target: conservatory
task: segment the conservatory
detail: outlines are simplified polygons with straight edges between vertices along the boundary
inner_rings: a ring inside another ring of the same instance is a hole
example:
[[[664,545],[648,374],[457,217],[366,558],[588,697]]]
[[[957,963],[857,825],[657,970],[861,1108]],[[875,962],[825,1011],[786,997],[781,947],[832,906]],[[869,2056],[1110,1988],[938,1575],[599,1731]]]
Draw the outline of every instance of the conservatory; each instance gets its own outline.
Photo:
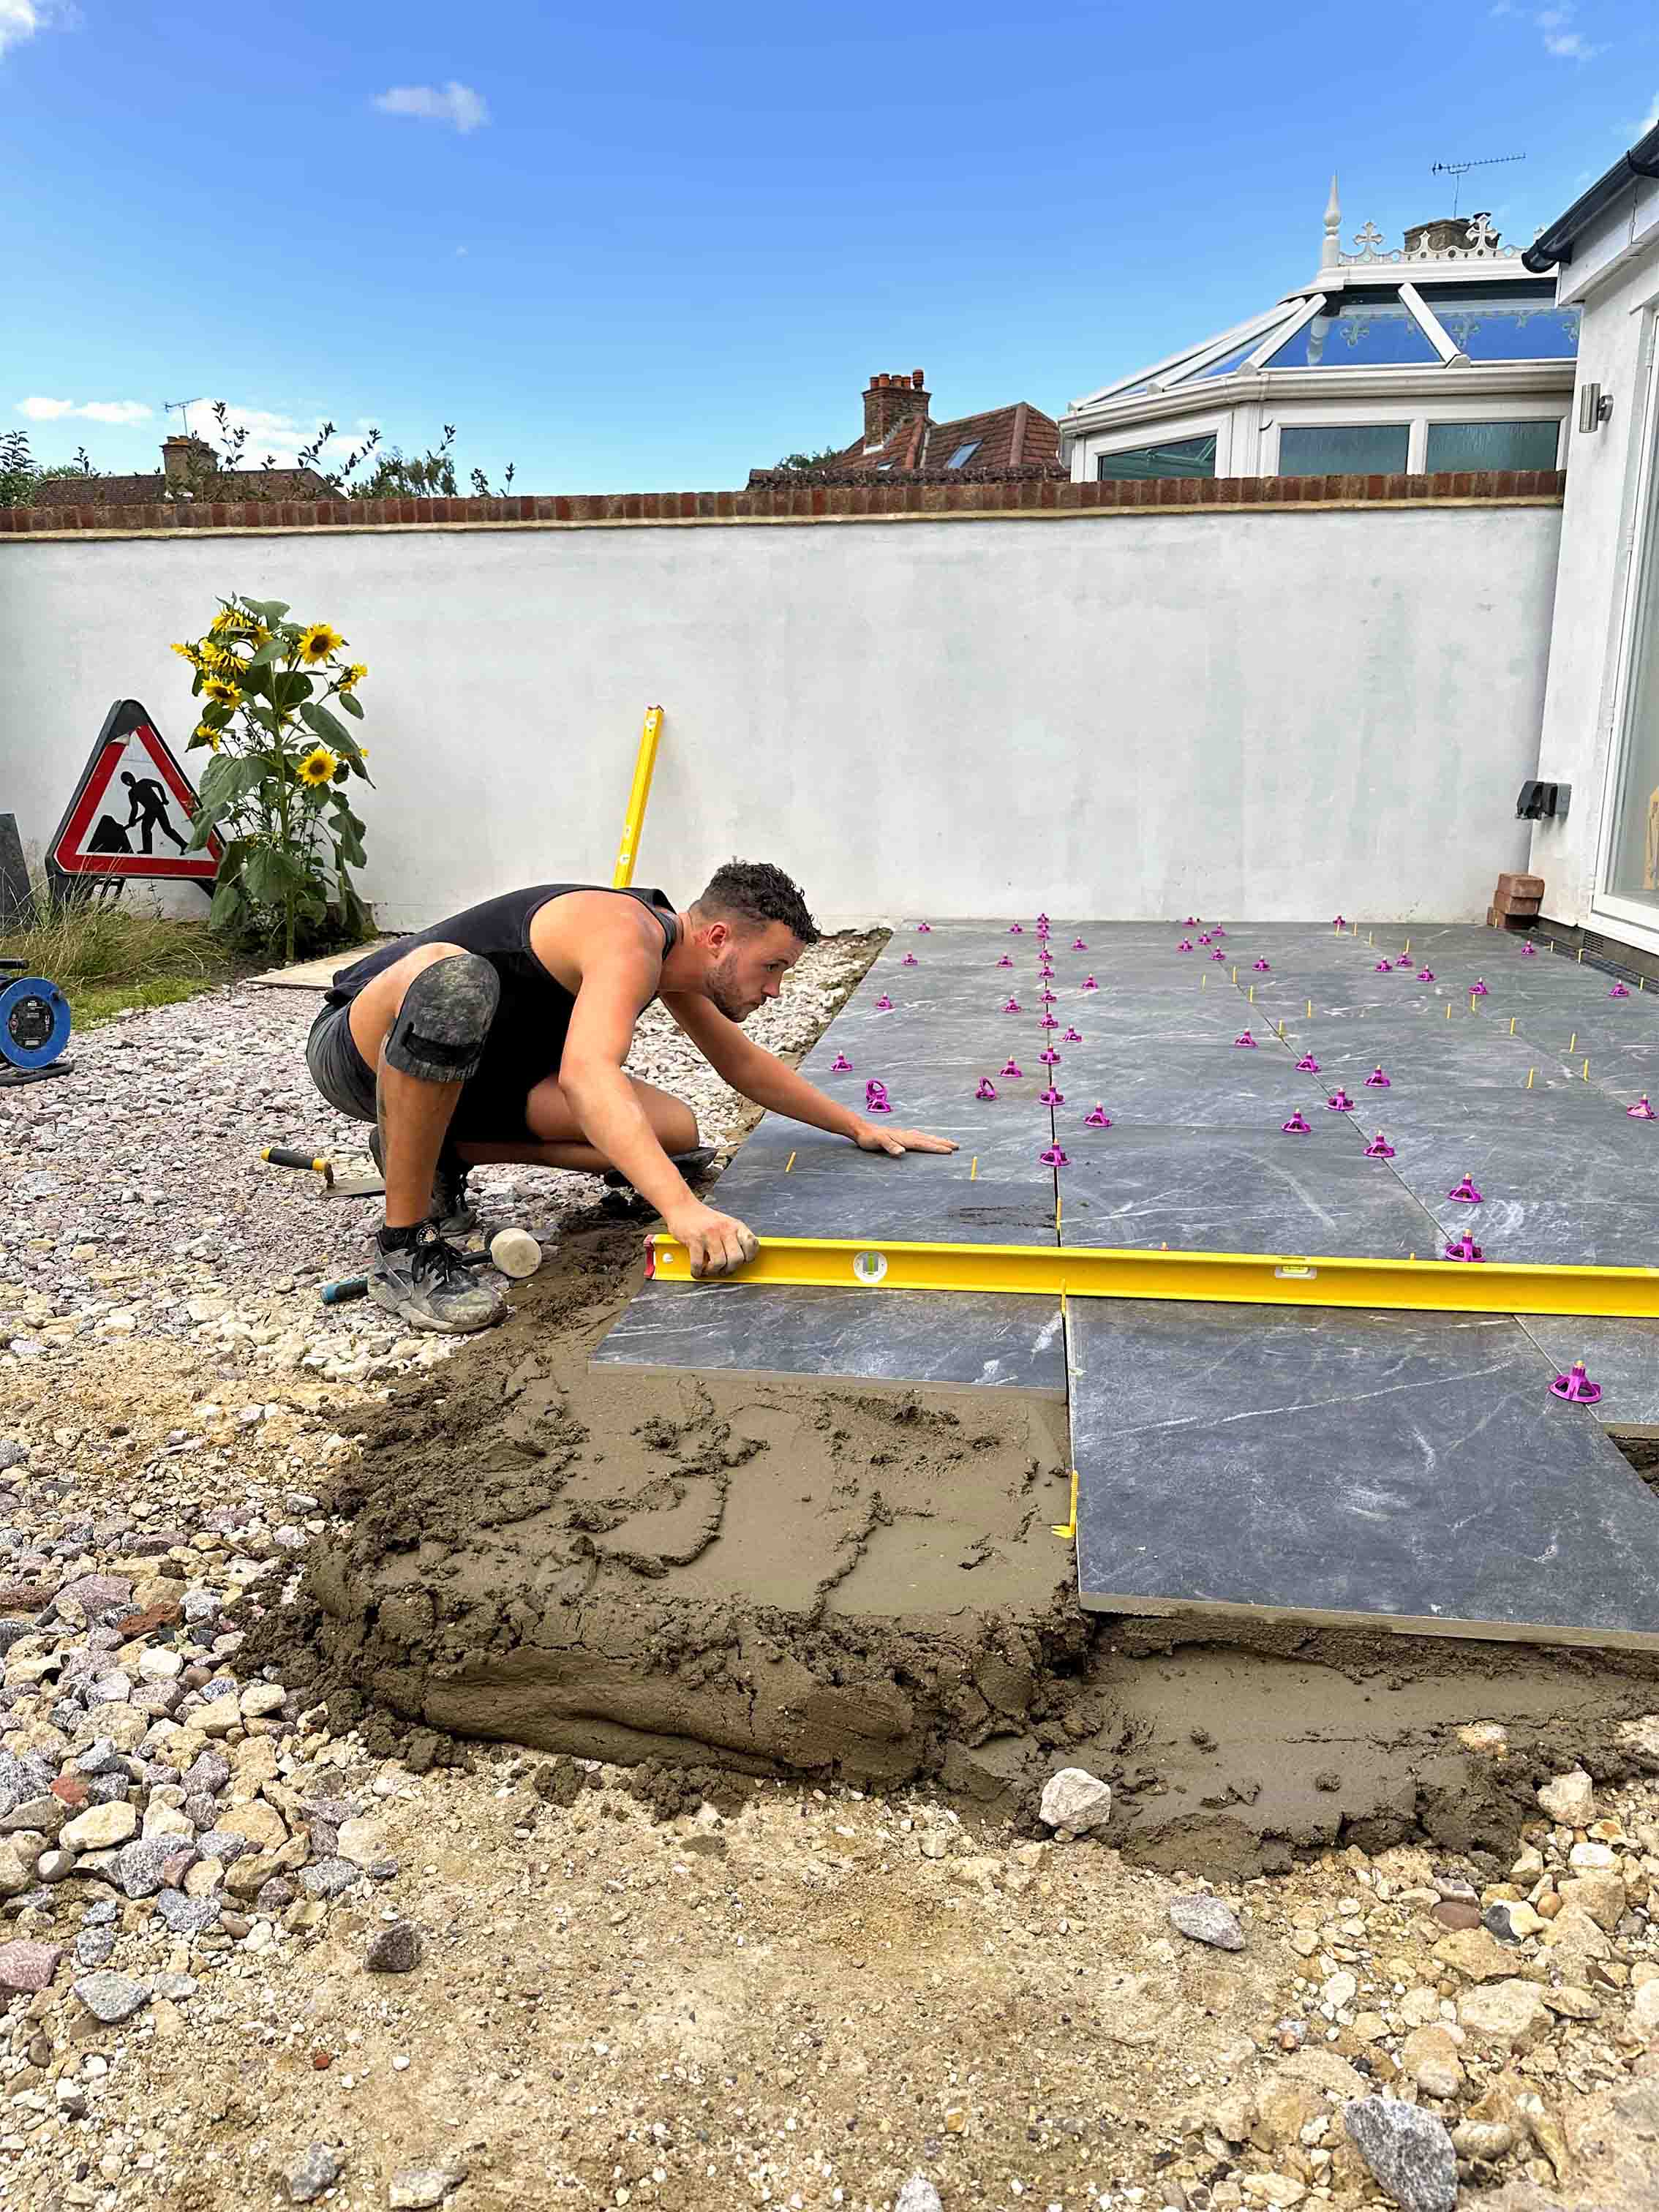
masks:
[[[1554,275],[1529,272],[1516,248],[1501,246],[1486,214],[1425,223],[1407,231],[1403,247],[1385,251],[1382,234],[1368,222],[1343,252],[1336,185],[1333,179],[1317,276],[1247,321],[1075,400],[1060,419],[1060,450],[1074,479],[1317,475],[1553,468],[1564,465],[1565,423],[1574,386],[1580,309],[1557,304]]]

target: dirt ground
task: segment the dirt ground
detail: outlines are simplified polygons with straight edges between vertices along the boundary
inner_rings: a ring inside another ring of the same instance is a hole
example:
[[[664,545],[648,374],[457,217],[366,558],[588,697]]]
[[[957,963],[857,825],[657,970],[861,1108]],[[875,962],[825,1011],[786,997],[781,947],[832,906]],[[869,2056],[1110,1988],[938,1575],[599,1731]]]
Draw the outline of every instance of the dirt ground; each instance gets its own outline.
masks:
[[[122,1907],[125,1972],[190,1973],[198,1993],[108,2030],[55,1990],[12,2004],[10,2202],[33,2206],[289,2203],[296,2160],[319,2143],[341,2161],[331,2204],[513,2204],[892,2207],[909,2176],[930,2177],[945,2208],[1382,2202],[1341,2125],[1340,2104],[1386,2086],[1461,2129],[1465,2197],[1502,2209],[1659,2203],[1659,2065],[1632,2004],[1659,1970],[1646,1887],[1659,1859],[1659,1732],[1632,1724],[1659,1695],[1633,1660],[1282,1634],[1254,1647],[1165,1623],[1083,1622],[1054,1599],[1066,1556],[1048,1527],[1062,1491],[1051,1407],[775,1390],[591,1376],[585,1359],[637,1272],[638,1230],[593,1218],[526,1292],[510,1326],[380,1399],[298,1376],[283,1413],[178,1462],[152,1503],[171,1528],[222,1501],[309,1483],[321,1498],[304,1568],[255,1583],[240,1606],[239,1675],[286,1682],[301,1717],[283,1737],[294,1792],[374,1800],[383,1880],[218,1950],[172,1940],[139,1905]],[[133,1476],[226,1381],[208,1348],[91,1344],[43,1410],[17,1370],[0,1382],[0,1431],[58,1437],[54,1462],[92,1517],[133,1501]],[[1628,1900],[1589,1960],[1529,1942],[1498,1955],[1501,1985],[1540,1991],[1536,2020],[1507,2040],[1459,2017],[1485,1985],[1445,1959],[1447,1893],[1544,1898],[1584,1834],[1540,1820],[1534,1789],[1582,1759],[1595,1775]],[[848,1602],[866,1558],[919,1524],[966,1584],[989,1568],[998,1602],[887,1617]],[[1103,1836],[1054,1842],[1032,1818],[1040,1779],[1069,1764],[1114,1781],[1119,1795]],[[1414,2020],[1442,2023],[1461,2046],[1456,2094],[1431,2103],[1405,2062]],[[739,1571],[712,1569],[728,1528],[796,1582],[789,1607],[743,1607]],[[1212,1949],[1171,1927],[1170,1901],[1211,1887],[1240,1914],[1243,1950]],[[366,1972],[368,1942],[400,1917],[422,1931],[423,1956],[406,1976]],[[529,1662],[550,1622],[576,1618],[574,1666]],[[62,2119],[52,2100],[102,2062],[87,2118]],[[532,1604],[522,1550],[549,1555]],[[1544,1873],[1510,1880],[1530,1836]]]

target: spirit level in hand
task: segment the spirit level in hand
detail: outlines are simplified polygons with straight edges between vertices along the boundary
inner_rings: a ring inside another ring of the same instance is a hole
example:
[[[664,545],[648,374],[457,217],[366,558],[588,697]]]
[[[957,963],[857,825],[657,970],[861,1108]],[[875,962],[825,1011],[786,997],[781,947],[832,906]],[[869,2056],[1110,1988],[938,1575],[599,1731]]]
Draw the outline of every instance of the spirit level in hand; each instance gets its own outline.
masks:
[[[871,1291],[920,1290],[1173,1300],[1388,1310],[1659,1318],[1659,1268],[1546,1266],[1492,1261],[1472,1266],[1448,1261],[893,1242],[764,1237],[756,1258],[720,1281],[736,1285],[807,1285]],[[658,1281],[692,1282],[685,1247],[659,1234],[648,1240],[647,1274]]]

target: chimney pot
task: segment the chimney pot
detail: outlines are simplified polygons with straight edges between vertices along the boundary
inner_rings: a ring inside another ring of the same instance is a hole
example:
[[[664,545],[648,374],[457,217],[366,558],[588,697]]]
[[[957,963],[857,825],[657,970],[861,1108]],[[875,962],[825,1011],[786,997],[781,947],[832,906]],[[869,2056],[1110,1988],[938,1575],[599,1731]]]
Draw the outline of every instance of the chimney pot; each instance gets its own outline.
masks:
[[[926,416],[930,398],[924,387],[922,372],[915,371],[908,375],[896,373],[878,373],[872,375],[869,389],[863,394],[865,446],[870,447],[883,443],[899,423]]]

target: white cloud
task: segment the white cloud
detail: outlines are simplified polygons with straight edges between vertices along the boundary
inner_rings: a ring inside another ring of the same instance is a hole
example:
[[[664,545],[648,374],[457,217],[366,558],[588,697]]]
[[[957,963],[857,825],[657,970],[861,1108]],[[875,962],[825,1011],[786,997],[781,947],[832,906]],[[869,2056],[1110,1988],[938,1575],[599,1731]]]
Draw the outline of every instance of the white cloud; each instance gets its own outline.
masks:
[[[73,27],[78,19],[70,0],[0,0],[0,57],[43,31],[56,27]]]
[[[1632,137],[1638,138],[1659,126],[1659,93],[1656,94],[1643,118],[1632,127]]]
[[[44,422],[74,416],[106,424],[127,426],[149,419],[154,411],[148,404],[134,401],[97,401],[82,404],[45,396],[33,396],[16,402],[16,410],[31,421]]]
[[[1606,50],[1605,46],[1591,44],[1581,33],[1568,27],[1572,20],[1573,9],[1570,7],[1556,7],[1536,13],[1533,20],[1544,35],[1543,42],[1547,52],[1555,58],[1587,61]]]
[[[441,89],[429,86],[395,87],[374,97],[373,105],[382,112],[447,123],[463,136],[489,122],[489,112],[483,97],[472,88],[451,79]],[[9,0],[0,0],[0,9],[9,3]]]

